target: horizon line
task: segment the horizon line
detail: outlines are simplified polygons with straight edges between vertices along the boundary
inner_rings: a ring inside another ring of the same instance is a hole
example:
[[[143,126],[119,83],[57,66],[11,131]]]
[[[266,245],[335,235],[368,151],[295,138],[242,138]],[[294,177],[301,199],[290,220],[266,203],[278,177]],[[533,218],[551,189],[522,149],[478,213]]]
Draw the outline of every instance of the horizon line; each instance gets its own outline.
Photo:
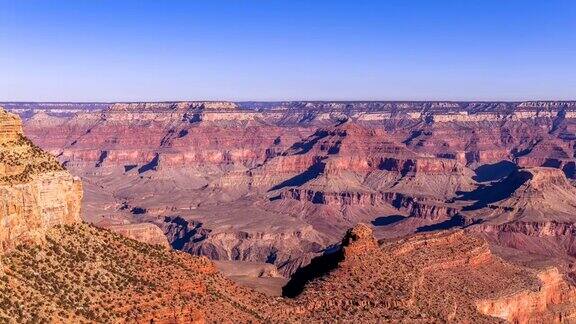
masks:
[[[499,99],[491,100],[484,99],[480,100],[454,100],[450,99],[446,100],[440,99],[410,100],[392,100],[388,99],[384,100],[364,99],[336,100],[315,99],[311,100],[305,99],[279,100],[230,100],[226,99],[216,100],[212,99],[208,100],[139,100],[98,101],[35,101],[22,100],[6,101],[0,101],[0,104],[81,104],[105,104],[128,103],[167,103],[190,102],[221,102],[244,103],[281,103],[300,102],[321,103],[325,102],[338,103],[356,103],[360,102],[369,103],[417,103],[436,102],[459,103],[489,103],[493,102],[508,103],[537,102],[553,102],[576,103],[576,98],[574,99],[534,99],[512,100],[508,99],[500,100]]]

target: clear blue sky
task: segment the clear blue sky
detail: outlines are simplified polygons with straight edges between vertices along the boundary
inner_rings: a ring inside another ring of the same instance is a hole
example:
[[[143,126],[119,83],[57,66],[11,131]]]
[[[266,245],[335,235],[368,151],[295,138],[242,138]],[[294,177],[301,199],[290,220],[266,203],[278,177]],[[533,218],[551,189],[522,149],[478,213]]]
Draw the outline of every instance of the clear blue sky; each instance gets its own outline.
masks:
[[[68,1],[24,0],[0,1],[0,101],[93,101],[194,100],[425,100],[429,99],[472,100],[576,99],[576,0],[453,0],[332,1],[312,0],[192,0],[186,1],[72,0]]]

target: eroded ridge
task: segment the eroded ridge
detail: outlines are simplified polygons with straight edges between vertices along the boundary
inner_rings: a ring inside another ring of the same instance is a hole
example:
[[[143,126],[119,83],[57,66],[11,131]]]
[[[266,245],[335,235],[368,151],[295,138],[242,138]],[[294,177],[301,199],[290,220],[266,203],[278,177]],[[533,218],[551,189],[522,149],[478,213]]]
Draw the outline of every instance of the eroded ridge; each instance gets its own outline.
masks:
[[[537,270],[520,267],[504,261],[491,253],[488,245],[484,240],[467,235],[462,231],[445,232],[412,236],[405,239],[383,242],[379,248],[370,233],[370,227],[360,224],[352,230],[344,240],[343,260],[328,276],[316,279],[308,284],[301,295],[296,298],[301,314],[315,320],[327,320],[332,317],[352,321],[380,320],[389,321],[448,321],[493,322],[498,321],[495,317],[511,321],[537,321],[541,319],[561,321],[576,317],[574,288],[569,286],[557,271],[549,269]]]

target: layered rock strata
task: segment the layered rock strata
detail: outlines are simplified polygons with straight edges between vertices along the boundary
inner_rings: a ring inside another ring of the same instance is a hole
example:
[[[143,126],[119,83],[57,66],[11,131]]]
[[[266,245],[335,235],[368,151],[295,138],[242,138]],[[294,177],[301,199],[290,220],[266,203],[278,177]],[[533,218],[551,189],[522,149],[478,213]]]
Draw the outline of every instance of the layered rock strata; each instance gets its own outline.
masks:
[[[496,322],[500,319],[516,323],[541,322],[570,322],[576,318],[576,291],[556,269],[530,269],[507,263],[491,253],[487,242],[460,231],[421,235],[384,242],[379,246],[373,238],[370,226],[358,225],[347,233],[340,256],[334,261],[324,260],[324,264],[334,264],[327,276],[321,276],[306,283],[301,294],[296,299],[300,315],[317,322],[334,317],[344,321],[362,321],[409,322],[413,321],[434,322],[438,321],[487,323]]]
[[[80,216],[80,210],[82,195],[82,185],[80,179],[72,176],[57,162],[55,158],[44,152],[23,136],[21,124],[18,117],[0,110],[0,219],[0,252],[8,250],[25,241],[40,241],[47,229],[55,225],[76,223],[81,221]]]
[[[93,222],[113,218],[135,223],[175,216],[201,221],[212,232],[188,250],[224,259],[231,258],[262,262],[271,259],[286,261],[291,253],[321,253],[323,247],[337,241],[346,228],[360,221],[369,222],[381,218],[402,219],[386,230],[386,237],[458,226],[467,226],[486,217],[468,215],[471,210],[464,210],[477,199],[458,199],[462,195],[504,178],[521,166],[544,166],[559,169],[570,179],[576,178],[574,148],[576,137],[576,106],[574,102],[277,102],[273,103],[187,102],[117,103],[100,110],[88,105],[74,116],[50,113],[46,105],[39,104],[40,113],[27,121],[25,131],[44,148],[55,154],[75,174],[84,178],[88,190],[85,201],[86,219]],[[298,233],[309,225],[323,240],[314,239],[303,245],[285,244],[274,238],[266,249],[257,245],[254,238],[271,233]],[[549,244],[524,241],[503,227],[490,231],[491,223],[485,223],[487,232],[503,241],[517,242],[514,246],[530,251],[549,250]],[[255,216],[252,225],[225,215],[221,208]],[[573,239],[566,235],[562,246],[570,246]],[[284,262],[276,261],[275,265],[282,269]],[[265,218],[272,226],[262,226]],[[281,258],[272,257],[276,249]],[[29,103],[23,109],[34,109]]]

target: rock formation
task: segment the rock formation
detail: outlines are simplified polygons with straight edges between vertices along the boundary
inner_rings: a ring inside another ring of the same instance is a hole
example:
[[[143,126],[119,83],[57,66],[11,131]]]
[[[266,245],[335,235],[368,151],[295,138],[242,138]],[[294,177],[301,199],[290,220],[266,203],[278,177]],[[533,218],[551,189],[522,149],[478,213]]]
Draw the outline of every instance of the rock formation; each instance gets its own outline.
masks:
[[[4,144],[9,142],[13,142],[18,140],[22,134],[22,124],[20,118],[16,115],[9,113],[2,109],[0,112],[0,143]]]
[[[533,253],[561,257],[565,256],[576,257],[576,189],[570,183],[562,171],[554,168],[537,167],[517,170],[505,179],[481,190],[486,193],[475,193],[481,198],[462,212],[466,223],[474,224],[468,230],[483,232],[493,241],[506,246]]]
[[[443,219],[451,217],[456,212],[444,203],[445,199],[454,196],[456,191],[467,191],[475,188],[475,182],[472,178],[473,172],[455,160],[429,157],[410,150],[404,144],[395,142],[391,136],[382,130],[369,128],[349,122],[333,127],[321,129],[303,142],[295,144],[293,149],[286,152],[281,156],[271,159],[270,163],[251,172],[262,174],[280,174],[278,170],[270,170],[278,164],[285,165],[284,159],[298,161],[301,169],[289,179],[272,188],[280,191],[280,198],[293,199],[303,202],[333,206],[339,210],[346,208],[350,214],[356,209],[379,207],[397,208],[412,216],[430,219]]]
[[[17,244],[27,241],[37,241],[41,240],[46,230],[52,226],[60,224],[72,224],[80,221],[80,204],[82,197],[82,186],[79,179],[70,175],[53,157],[38,148],[23,136],[20,119],[16,116],[6,112],[0,109],[0,248],[0,253],[12,248]]]
[[[327,239],[316,231],[310,225],[294,230],[294,224],[279,225],[274,223],[270,224],[264,223],[260,224],[258,219],[250,218],[249,214],[241,214],[245,221],[237,221],[237,228],[218,228],[212,229],[201,222],[178,217],[165,217],[162,222],[156,223],[161,227],[171,243],[173,248],[197,255],[204,255],[216,260],[234,260],[250,262],[265,262],[275,264],[283,275],[288,276],[299,267],[307,262],[328,243]],[[260,220],[265,223],[265,219]]]
[[[109,230],[137,241],[153,245],[159,245],[170,249],[170,244],[167,238],[159,227],[153,224],[149,223],[138,223],[136,224],[128,224],[114,225],[104,226]]]
[[[570,322],[576,318],[576,289],[568,284],[554,268],[539,269],[527,268],[508,263],[493,255],[484,240],[468,235],[461,231],[419,235],[403,239],[383,242],[381,247],[376,244],[369,226],[361,224],[348,232],[343,242],[344,248],[339,262],[328,274],[312,280],[306,284],[301,294],[295,299],[300,317],[313,321],[328,321],[336,318],[343,321],[426,322],[497,322],[494,317],[517,323],[538,322]]]

